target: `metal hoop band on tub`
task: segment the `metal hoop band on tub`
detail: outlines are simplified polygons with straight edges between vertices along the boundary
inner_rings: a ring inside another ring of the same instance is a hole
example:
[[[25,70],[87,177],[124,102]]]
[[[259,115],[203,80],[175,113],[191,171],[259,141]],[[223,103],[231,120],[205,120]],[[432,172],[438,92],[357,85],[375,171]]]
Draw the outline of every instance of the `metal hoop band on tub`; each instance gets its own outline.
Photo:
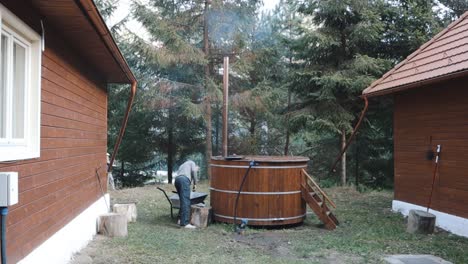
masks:
[[[283,169],[302,168],[307,168],[307,165],[300,165],[296,166],[255,166],[251,168],[258,169]],[[214,164],[210,164],[211,167],[215,167],[230,168],[249,168],[249,166],[235,165],[224,165]]]
[[[250,218],[240,217],[237,219],[245,219],[249,221],[284,221],[297,219],[302,218],[306,216],[306,214],[302,214],[302,215],[290,217],[271,218]],[[232,217],[218,214],[214,214],[214,216],[227,219],[233,220],[234,218]]]
[[[299,189],[298,191],[294,191],[278,192],[240,192],[240,194],[259,195],[280,195],[297,194],[302,192]],[[213,191],[225,193],[229,193],[236,194],[239,192],[237,191],[227,190],[217,189],[212,187],[208,188]]]

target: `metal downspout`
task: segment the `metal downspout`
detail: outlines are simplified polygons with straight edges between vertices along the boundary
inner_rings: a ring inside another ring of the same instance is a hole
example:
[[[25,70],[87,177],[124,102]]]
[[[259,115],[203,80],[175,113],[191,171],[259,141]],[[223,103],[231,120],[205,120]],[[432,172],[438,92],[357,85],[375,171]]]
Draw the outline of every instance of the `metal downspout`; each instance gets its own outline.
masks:
[[[112,171],[112,166],[114,161],[120,145],[127,125],[128,119],[136,92],[137,88],[137,82],[135,77],[128,66],[123,56],[117,46],[108,29],[105,24],[104,20],[98,11],[96,6],[92,0],[74,0],[82,10],[97,32],[102,40],[104,42],[116,61],[124,72],[128,79],[131,83],[131,89],[129,99],[123,121],[114,148],[109,164],[107,171],[109,172]]]
[[[344,148],[343,148],[333,164],[333,165],[331,168],[331,172],[335,172],[336,171],[335,168],[341,158],[346,151],[349,146],[354,138],[359,128],[368,109],[368,101],[367,96],[363,96],[364,102],[365,100],[365,105],[357,124],[356,125],[353,131]]]
[[[130,113],[134,98],[136,93],[137,87],[137,82],[133,81],[131,85],[131,87],[129,99],[126,110],[118,136],[116,142],[114,146],[114,150],[111,157],[107,171],[110,172],[112,171],[112,166],[114,161],[120,145],[128,122],[129,114]]]

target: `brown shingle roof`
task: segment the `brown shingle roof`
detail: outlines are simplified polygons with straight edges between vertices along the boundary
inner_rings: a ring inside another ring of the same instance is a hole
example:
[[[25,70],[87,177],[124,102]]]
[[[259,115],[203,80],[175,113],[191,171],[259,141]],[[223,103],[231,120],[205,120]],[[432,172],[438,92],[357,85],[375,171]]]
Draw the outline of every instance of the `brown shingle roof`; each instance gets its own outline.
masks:
[[[387,94],[431,82],[448,78],[455,75],[468,74],[468,12],[465,12],[461,17],[426,43],[387,73],[381,78],[373,83],[363,91],[363,95],[372,96]]]

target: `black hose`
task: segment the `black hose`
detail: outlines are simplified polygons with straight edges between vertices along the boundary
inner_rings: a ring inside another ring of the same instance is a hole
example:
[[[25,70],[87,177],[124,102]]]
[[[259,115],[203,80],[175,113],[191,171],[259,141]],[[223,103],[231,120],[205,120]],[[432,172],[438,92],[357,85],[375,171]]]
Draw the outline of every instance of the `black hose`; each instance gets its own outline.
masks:
[[[7,263],[6,244],[6,217],[8,213],[8,208],[6,207],[2,207],[1,210],[1,233],[2,231],[1,238],[1,262],[2,264],[6,264]]]
[[[235,202],[234,211],[234,221],[235,231],[237,231],[236,225],[237,226],[236,222],[237,218],[237,210],[238,202],[240,195],[241,192],[246,179],[249,173],[251,168],[255,165],[255,161],[250,161],[249,166],[244,175],[238,191],[237,194]]]

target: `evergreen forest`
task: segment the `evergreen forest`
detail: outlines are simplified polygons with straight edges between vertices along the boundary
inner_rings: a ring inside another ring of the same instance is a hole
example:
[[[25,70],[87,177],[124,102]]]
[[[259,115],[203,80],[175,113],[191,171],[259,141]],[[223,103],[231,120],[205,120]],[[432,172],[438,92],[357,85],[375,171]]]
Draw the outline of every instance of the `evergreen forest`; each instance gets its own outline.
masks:
[[[363,90],[457,18],[468,8],[466,0],[280,0],[274,9],[264,9],[262,0],[130,0],[130,9],[124,18],[110,24],[120,0],[97,0],[97,4],[123,54],[138,80],[138,90],[131,112],[126,132],[115,163],[114,176],[122,186],[137,186],[142,184],[158,170],[168,171],[168,181],[172,182],[172,174],[182,162],[190,158],[202,167],[201,177],[209,180],[210,174],[207,165],[211,156],[222,155],[223,57],[229,57],[229,120],[228,127],[229,155],[278,155],[305,156],[310,158],[309,170],[325,187],[336,185],[355,185],[359,190],[393,188],[392,96],[369,99],[369,109],[355,138],[333,171],[332,167],[345,142],[349,139],[364,107],[364,101],[361,96]],[[108,153],[112,152],[128,99],[129,87],[125,85],[109,85],[108,90]],[[140,25],[139,31],[131,27],[131,23]]]

